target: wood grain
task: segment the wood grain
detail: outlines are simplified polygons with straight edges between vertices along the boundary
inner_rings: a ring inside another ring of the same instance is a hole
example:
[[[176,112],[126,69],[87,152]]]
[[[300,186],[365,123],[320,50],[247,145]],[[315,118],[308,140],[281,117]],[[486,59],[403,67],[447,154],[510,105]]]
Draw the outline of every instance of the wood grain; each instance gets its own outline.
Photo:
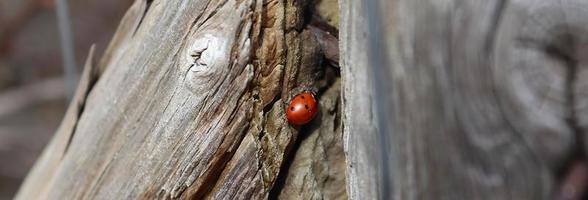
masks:
[[[64,124],[75,123],[69,137],[63,135],[69,145],[58,144],[48,147],[44,152],[50,156],[37,163],[36,170],[30,174],[16,199],[254,199],[267,198],[299,134],[307,130],[320,129],[323,125],[320,121],[311,125],[312,129],[289,126],[284,117],[284,107],[294,93],[311,88],[327,89],[330,85],[321,85],[325,78],[325,69],[322,61],[323,55],[315,37],[305,29],[304,18],[307,1],[237,0],[149,1],[137,0],[124,18],[107,51],[94,72],[99,77],[95,83],[89,85],[83,106],[74,118],[64,120]],[[54,151],[65,148],[60,158],[53,158]],[[338,95],[318,96],[335,102]],[[340,193],[345,191],[340,188],[333,188]],[[51,166],[42,161],[47,159]],[[334,126],[329,122],[326,127]]]
[[[345,177],[345,159],[343,151],[343,143],[342,126],[340,112],[340,98],[321,98],[320,103],[321,107],[320,112],[317,117],[321,120],[316,120],[312,123],[321,124],[321,126],[310,127],[310,130],[304,132],[295,148],[296,149],[288,166],[286,173],[277,199],[347,199],[347,195],[345,189],[346,184]],[[340,96],[340,80],[336,79],[332,84],[322,95],[323,97]]]
[[[346,141],[348,189],[351,199],[553,199],[558,180],[557,173],[577,149],[584,148],[586,118],[583,112],[585,106],[583,69],[588,14],[586,16],[587,3],[579,0],[559,1],[462,1],[458,0],[436,1],[432,0],[416,1],[403,0],[391,1],[373,0],[364,4],[353,1],[340,1],[341,17],[341,66],[343,70],[344,96],[344,132]]]
[[[53,181],[53,177],[58,169],[61,161],[65,155],[70,144],[80,115],[86,103],[86,96],[97,78],[93,64],[94,46],[92,46],[84,67],[81,78],[73,98],[57,131],[27,176],[20,190],[16,195],[15,199],[36,199],[46,196]]]

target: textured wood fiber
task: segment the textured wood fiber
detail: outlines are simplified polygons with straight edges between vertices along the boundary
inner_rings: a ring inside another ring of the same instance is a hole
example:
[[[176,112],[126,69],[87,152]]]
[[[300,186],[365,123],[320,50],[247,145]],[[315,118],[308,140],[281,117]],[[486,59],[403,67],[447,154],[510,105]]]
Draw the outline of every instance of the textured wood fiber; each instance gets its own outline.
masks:
[[[306,30],[303,19],[306,1],[236,0],[153,1],[137,0],[122,21],[109,47],[97,66],[93,66],[90,57],[82,84],[69,110],[60,130],[19,191],[17,199],[199,199],[204,198],[227,199],[254,199],[267,198],[299,134],[314,129],[324,129],[320,119],[308,127],[292,127],[285,121],[283,109],[292,94],[306,88],[319,88],[321,92],[337,85],[328,81],[322,61],[323,56],[315,37]],[[339,94],[318,95],[324,101],[337,101]],[[330,121],[325,127],[336,127]],[[336,110],[327,116],[336,116]],[[343,178],[338,175],[339,186]]]
[[[586,114],[586,66],[587,56],[588,2],[580,0],[543,1],[427,0],[400,0],[390,1],[372,0],[364,3],[356,1],[341,1],[340,43],[344,109],[343,114],[349,195],[353,199],[553,199],[559,173],[571,156],[584,148],[585,134],[588,118]]]
[[[312,123],[321,123],[320,127],[317,125],[304,132],[309,135],[302,135],[299,143],[288,166],[285,176],[284,182],[279,194],[278,199],[347,199],[347,195],[345,191],[346,184],[345,179],[345,160],[343,152],[343,142],[340,111],[340,98],[322,98],[320,101],[321,108],[317,117],[322,120],[316,120]],[[323,96],[338,96],[340,93],[340,80],[336,80],[330,88],[323,93]]]

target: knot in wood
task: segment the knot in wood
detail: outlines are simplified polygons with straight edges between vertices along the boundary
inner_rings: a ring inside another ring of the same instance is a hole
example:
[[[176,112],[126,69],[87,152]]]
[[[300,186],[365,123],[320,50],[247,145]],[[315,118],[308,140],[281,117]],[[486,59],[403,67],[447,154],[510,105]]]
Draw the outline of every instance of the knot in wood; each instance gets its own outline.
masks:
[[[186,84],[192,92],[199,93],[213,85],[219,74],[223,74],[225,67],[223,67],[228,61],[229,49],[227,46],[225,39],[208,34],[194,40],[194,41],[187,51],[186,59],[189,66],[186,76]]]

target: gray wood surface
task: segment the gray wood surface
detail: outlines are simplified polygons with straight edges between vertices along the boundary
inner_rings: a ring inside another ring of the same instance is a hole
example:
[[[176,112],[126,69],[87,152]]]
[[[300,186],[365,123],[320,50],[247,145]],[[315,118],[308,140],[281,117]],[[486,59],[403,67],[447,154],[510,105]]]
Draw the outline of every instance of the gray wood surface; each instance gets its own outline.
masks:
[[[584,65],[588,59],[586,48],[588,24],[588,2],[581,0],[543,1],[429,0],[399,0],[391,1],[373,0],[364,2],[340,1],[340,42],[343,83],[345,149],[347,156],[348,193],[354,199],[552,199],[557,188],[558,174],[572,155],[585,146],[585,128],[588,122],[585,112],[586,80]]]
[[[301,190],[297,195],[303,196],[307,193],[345,198],[342,160],[341,138],[338,103],[339,93],[337,78],[322,65],[323,54],[315,37],[304,28],[303,20],[307,1],[281,1],[233,0],[153,1],[137,0],[127,13],[104,56],[95,66],[90,55],[77,93],[60,128],[20,190],[16,199],[197,199],[205,198],[226,199],[260,199],[279,194],[287,188],[304,187],[300,181],[286,181],[289,173],[295,176],[308,175],[318,181],[329,180],[337,185],[326,186],[306,192]],[[320,101],[328,105],[309,126],[294,127],[287,124],[283,110],[292,95],[309,88],[317,89]],[[293,149],[304,154],[331,156],[338,158],[314,163],[333,167],[332,174],[308,172],[318,167],[287,169],[289,154]],[[333,143],[302,147],[306,140]],[[273,189],[277,179],[285,181],[279,188]],[[295,145],[299,135],[303,135],[301,145]],[[315,139],[319,134],[327,139]],[[313,147],[325,147],[301,151]]]

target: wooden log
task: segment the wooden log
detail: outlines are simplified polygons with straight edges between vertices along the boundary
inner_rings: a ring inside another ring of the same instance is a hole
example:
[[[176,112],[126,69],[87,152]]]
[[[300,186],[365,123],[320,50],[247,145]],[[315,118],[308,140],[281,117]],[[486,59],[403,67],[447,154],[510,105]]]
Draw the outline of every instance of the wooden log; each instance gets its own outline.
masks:
[[[229,0],[155,1],[137,0],[124,17],[115,36],[98,65],[94,65],[90,56],[79,88],[59,131],[21,187],[16,199],[199,199],[203,198],[226,199],[258,199],[281,193],[281,188],[272,191],[280,173],[289,174],[283,169],[287,158],[299,135],[320,130],[327,136],[336,137],[338,123],[331,121],[340,112],[329,104],[329,113],[317,119],[307,126],[297,127],[287,124],[284,115],[284,108],[293,94],[309,88],[318,89],[320,102],[338,102],[339,94],[337,88],[322,62],[323,55],[316,37],[307,30],[303,19],[307,6],[305,1],[247,0],[243,1]],[[320,178],[336,177],[339,187],[321,189],[320,193],[345,193],[342,174],[316,175]],[[333,148],[336,155],[343,155],[340,143],[339,150]]]
[[[586,119],[585,111],[585,72],[588,19],[588,2],[580,0],[558,1],[519,1],[397,0],[393,1],[374,0],[366,2],[340,1],[341,24],[340,32],[344,103],[343,118],[347,157],[348,192],[352,199],[554,199],[560,172],[572,156],[584,151]]]

